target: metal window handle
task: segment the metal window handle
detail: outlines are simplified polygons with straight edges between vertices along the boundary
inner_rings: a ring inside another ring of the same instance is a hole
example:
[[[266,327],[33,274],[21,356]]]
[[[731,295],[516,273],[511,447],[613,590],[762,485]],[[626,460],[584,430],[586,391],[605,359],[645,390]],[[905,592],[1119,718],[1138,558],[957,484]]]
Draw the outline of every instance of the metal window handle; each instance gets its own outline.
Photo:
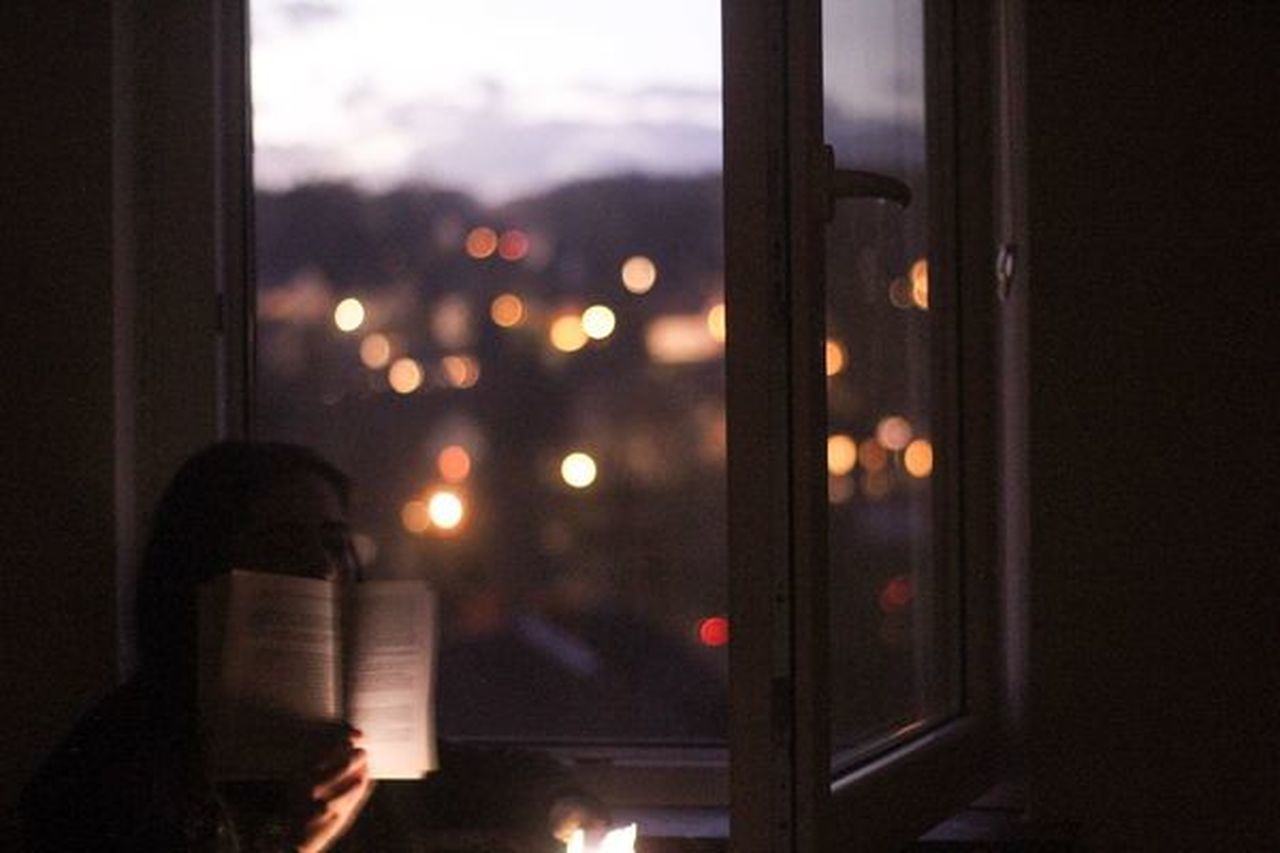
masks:
[[[834,219],[834,207],[837,200],[844,199],[870,198],[891,201],[904,208],[909,207],[912,197],[911,190],[904,182],[896,178],[868,171],[840,169],[836,168],[834,150],[831,145],[826,145],[827,174],[828,220]]]

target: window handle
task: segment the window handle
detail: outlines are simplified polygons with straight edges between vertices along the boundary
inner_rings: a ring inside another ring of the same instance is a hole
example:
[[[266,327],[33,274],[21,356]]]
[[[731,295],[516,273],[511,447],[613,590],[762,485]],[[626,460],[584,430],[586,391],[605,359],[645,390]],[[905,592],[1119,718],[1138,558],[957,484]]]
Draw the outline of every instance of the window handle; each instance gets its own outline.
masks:
[[[834,206],[838,200],[847,199],[870,198],[891,201],[904,208],[909,207],[912,196],[910,188],[902,181],[896,178],[868,171],[842,169],[836,168],[834,149],[829,145],[825,145],[827,168],[827,215],[828,221],[834,218]]]

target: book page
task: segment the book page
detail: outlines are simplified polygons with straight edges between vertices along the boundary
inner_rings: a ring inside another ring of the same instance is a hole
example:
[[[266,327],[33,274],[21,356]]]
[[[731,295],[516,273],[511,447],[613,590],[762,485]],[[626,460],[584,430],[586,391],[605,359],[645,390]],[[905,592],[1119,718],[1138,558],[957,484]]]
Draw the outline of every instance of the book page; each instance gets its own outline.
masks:
[[[337,636],[339,612],[335,586],[327,581],[285,575],[234,570],[201,590],[201,705],[209,735],[215,773],[219,778],[280,779],[301,761],[305,731],[313,725],[340,719],[340,644]]]
[[[434,715],[434,676],[436,633],[435,599],[424,582],[387,580],[358,583],[349,588],[348,656],[346,661],[348,721],[363,732],[371,773],[375,778],[394,779],[419,778],[437,767]]]

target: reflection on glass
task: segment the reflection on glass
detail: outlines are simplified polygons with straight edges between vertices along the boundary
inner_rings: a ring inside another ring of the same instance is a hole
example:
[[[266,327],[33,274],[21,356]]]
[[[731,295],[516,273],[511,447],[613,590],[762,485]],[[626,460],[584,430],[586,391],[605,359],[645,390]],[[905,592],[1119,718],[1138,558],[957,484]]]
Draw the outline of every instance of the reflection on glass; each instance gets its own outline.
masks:
[[[255,434],[313,444],[353,474],[358,485],[357,521],[371,536],[369,575],[427,577],[443,602],[438,719],[443,734],[518,739],[717,742],[725,738],[727,661],[722,252],[720,168],[719,5],[711,0],[664,0],[632,5],[502,0],[479,5],[376,0],[292,3],[257,0],[252,6],[258,307]]]
[[[825,127],[839,167],[873,171],[905,180],[914,198],[908,209],[875,200],[841,201],[828,233],[827,282],[828,466],[833,766],[840,768],[894,734],[915,729],[948,713],[955,699],[949,680],[956,651],[942,615],[947,607],[934,546],[932,408],[939,396],[933,384],[928,285],[928,196],[925,128],[923,3],[897,0],[828,0],[824,3]]]

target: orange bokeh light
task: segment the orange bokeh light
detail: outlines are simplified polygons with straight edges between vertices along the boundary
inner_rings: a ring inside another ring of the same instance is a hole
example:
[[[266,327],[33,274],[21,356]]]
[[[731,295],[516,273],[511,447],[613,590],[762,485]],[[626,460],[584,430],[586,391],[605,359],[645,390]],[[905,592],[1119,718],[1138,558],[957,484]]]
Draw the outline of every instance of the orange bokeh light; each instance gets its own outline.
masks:
[[[498,249],[499,241],[497,233],[491,228],[485,226],[481,226],[472,229],[468,234],[465,241],[465,251],[471,257],[478,260],[489,257]]]
[[[458,483],[466,479],[471,471],[472,463],[470,454],[461,445],[449,445],[441,450],[437,456],[437,467],[443,479],[451,483]]]
[[[723,647],[729,642],[730,634],[729,620],[721,616],[713,616],[702,619],[698,624],[697,630],[699,641],[704,645],[710,647]]]

